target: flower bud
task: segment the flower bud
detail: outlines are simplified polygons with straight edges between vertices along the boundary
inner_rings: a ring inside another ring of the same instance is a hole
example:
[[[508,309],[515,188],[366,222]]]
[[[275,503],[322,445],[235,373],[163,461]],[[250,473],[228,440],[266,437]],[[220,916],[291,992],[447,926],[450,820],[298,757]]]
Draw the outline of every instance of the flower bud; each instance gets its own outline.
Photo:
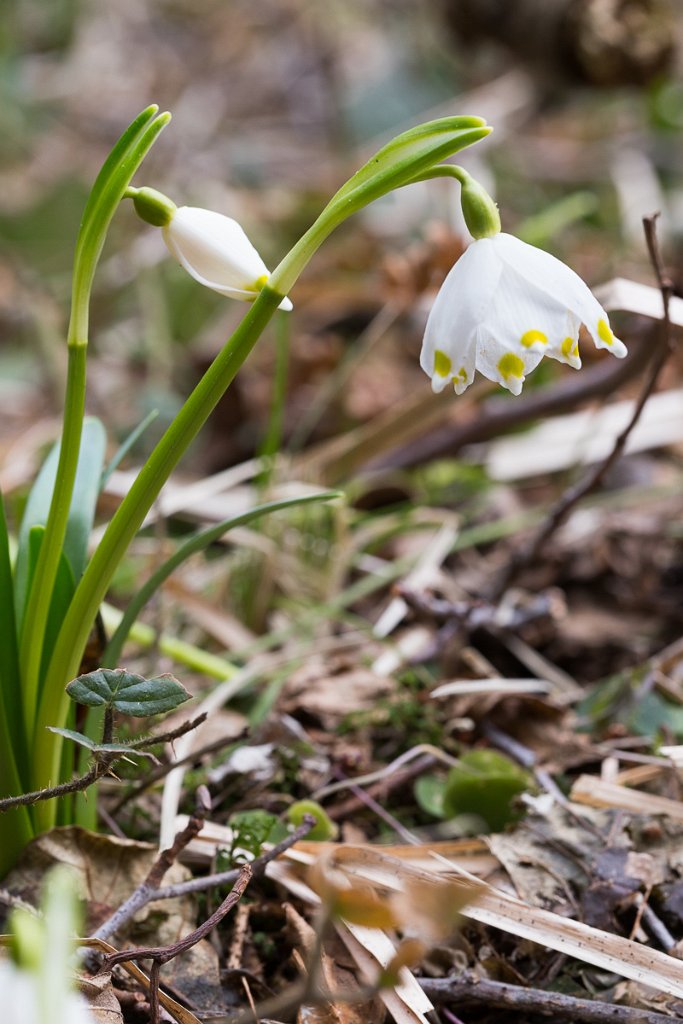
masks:
[[[217,212],[191,207],[178,207],[162,228],[163,236],[168,249],[181,265],[196,281],[221,294],[245,301],[253,301],[269,279],[270,273],[240,225],[234,220]],[[289,299],[284,298],[279,308],[290,311],[292,305]]]

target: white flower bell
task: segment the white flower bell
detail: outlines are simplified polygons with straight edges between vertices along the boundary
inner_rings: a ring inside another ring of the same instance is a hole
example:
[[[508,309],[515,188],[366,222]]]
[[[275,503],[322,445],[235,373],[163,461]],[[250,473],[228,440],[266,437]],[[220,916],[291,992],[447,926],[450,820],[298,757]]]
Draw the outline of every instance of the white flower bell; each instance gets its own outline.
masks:
[[[467,226],[475,239],[450,271],[428,317],[421,355],[421,366],[432,379],[432,389],[438,393],[451,381],[459,395],[471,384],[476,370],[518,396],[527,373],[534,369],[545,355],[579,369],[579,330],[583,322],[598,348],[606,348],[619,358],[626,356],[626,347],[614,336],[606,313],[583,282],[573,271],[553,256],[500,231],[500,217],[495,203],[482,186],[463,168],[445,164],[431,172],[456,178],[461,185],[461,204]]]
[[[270,273],[260,256],[237,221],[217,212],[195,207],[177,207],[168,197],[150,187],[132,188],[126,190],[126,196],[132,198],[138,215],[148,223],[161,228],[168,249],[186,271],[199,283],[221,294],[244,301],[253,301],[269,279]],[[279,308],[289,311],[293,308],[290,300],[284,297]]]
[[[585,324],[597,348],[604,348],[620,359],[626,355],[626,347],[613,335],[607,314],[577,274],[553,256],[503,232],[474,240],[451,270],[438,294],[428,319],[421,354],[421,366],[432,379],[432,389],[439,393],[451,381],[457,394],[461,394],[473,381],[475,370],[518,395],[521,391],[526,374],[535,369],[545,355],[577,368],[581,366],[578,343],[580,325]]]
[[[246,301],[252,301],[269,278],[270,272],[238,222],[220,213],[195,207],[178,207],[162,230],[165,242],[170,252],[195,280],[220,294]],[[281,309],[292,310],[292,302],[285,297],[280,305]]]

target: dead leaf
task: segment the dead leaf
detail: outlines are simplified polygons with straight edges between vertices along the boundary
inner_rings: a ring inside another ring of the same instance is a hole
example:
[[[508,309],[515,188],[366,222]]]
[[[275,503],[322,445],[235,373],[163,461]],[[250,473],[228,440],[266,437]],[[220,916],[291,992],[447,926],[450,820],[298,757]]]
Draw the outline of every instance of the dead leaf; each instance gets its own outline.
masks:
[[[40,889],[40,882],[48,868],[58,863],[67,864],[75,870],[81,896],[86,901],[88,928],[94,928],[111,915],[146,877],[157,855],[157,848],[151,845],[98,834],[73,826],[54,830],[37,838],[25,850],[19,863],[6,878],[5,886],[9,891],[29,900]],[[122,946],[169,945],[196,927],[196,905],[194,897],[186,897],[147,903],[117,937]],[[164,978],[181,991],[203,1011],[222,1011],[223,1005],[217,954],[207,940],[192,947],[186,954],[171,961],[164,969]],[[188,868],[174,863],[163,879],[167,885],[191,878]]]
[[[120,1003],[115,994],[111,980],[111,975],[108,971],[91,978],[79,978],[78,988],[88,1003],[93,1018],[99,1024],[123,1024],[123,1016]]]

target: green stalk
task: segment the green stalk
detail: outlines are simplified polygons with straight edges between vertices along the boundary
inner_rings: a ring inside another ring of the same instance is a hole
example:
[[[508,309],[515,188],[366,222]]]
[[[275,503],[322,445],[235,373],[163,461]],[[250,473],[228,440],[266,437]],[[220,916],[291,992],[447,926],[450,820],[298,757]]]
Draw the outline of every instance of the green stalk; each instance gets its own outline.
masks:
[[[259,483],[262,488],[267,487],[272,476],[273,460],[281,447],[288,378],[291,318],[282,312],[275,320],[275,365],[273,379],[273,391],[271,400],[269,420],[265,438],[259,454],[264,463],[264,468],[259,477]]]
[[[64,418],[59,460],[50,510],[24,617],[20,647],[20,660],[23,678],[23,703],[25,730],[29,746],[32,739],[37,707],[44,635],[67,526],[72,495],[78,462],[85,405],[87,346],[82,344],[70,344]]]
[[[60,454],[54,490],[40,551],[27,600],[20,642],[20,661],[23,679],[25,728],[30,747],[36,722],[45,630],[67,527],[80,448],[85,403],[86,371],[90,298],[94,276],[110,222],[131,179],[158,135],[170,118],[166,113],[156,117],[157,107],[153,106],[144,110],[120,138],[100,171],[87,202],[77,241],[74,265],[71,312],[67,340],[69,354],[67,385]],[[59,720],[47,724],[59,725]]]
[[[39,788],[58,775],[62,737],[48,732],[47,726],[61,722],[68,706],[68,698],[63,687],[77,674],[92,622],[120,562],[171,472],[194,439],[250,352],[284,296],[266,285],[233,335],[211,365],[153,451],[112,519],[77,588],[63,623],[48,671],[51,686],[46,688],[38,710],[35,737],[35,785]],[[36,818],[42,831],[52,827],[55,812],[51,802],[43,802],[35,807]]]

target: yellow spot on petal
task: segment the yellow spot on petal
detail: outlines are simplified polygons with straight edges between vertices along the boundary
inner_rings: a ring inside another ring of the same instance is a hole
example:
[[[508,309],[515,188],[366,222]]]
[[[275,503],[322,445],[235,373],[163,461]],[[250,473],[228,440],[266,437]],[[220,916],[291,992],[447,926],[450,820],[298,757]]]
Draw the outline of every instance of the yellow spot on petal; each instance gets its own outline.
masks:
[[[245,286],[245,290],[250,292],[259,293],[269,280],[269,275],[264,274],[259,277],[251,284]]]
[[[509,352],[502,356],[497,365],[499,371],[506,381],[511,377],[523,378],[524,374],[524,365],[523,361],[520,357],[513,353]]]
[[[609,346],[612,346],[614,342],[614,335],[608,323],[605,319],[598,320],[597,331],[598,337]]]
[[[572,356],[573,357],[578,357],[579,353],[579,348],[578,341],[576,341],[570,336],[568,336],[563,340],[561,348],[562,354],[566,357]]]
[[[537,343],[545,345],[548,343],[548,338],[544,333],[538,330],[529,330],[523,334],[520,340],[522,345],[528,348]]]
[[[455,376],[460,382],[466,383],[468,378],[467,372],[464,366],[462,365]]]
[[[452,369],[452,364],[451,360],[447,354],[441,350],[436,349],[434,356],[434,375],[442,377],[449,377]]]

